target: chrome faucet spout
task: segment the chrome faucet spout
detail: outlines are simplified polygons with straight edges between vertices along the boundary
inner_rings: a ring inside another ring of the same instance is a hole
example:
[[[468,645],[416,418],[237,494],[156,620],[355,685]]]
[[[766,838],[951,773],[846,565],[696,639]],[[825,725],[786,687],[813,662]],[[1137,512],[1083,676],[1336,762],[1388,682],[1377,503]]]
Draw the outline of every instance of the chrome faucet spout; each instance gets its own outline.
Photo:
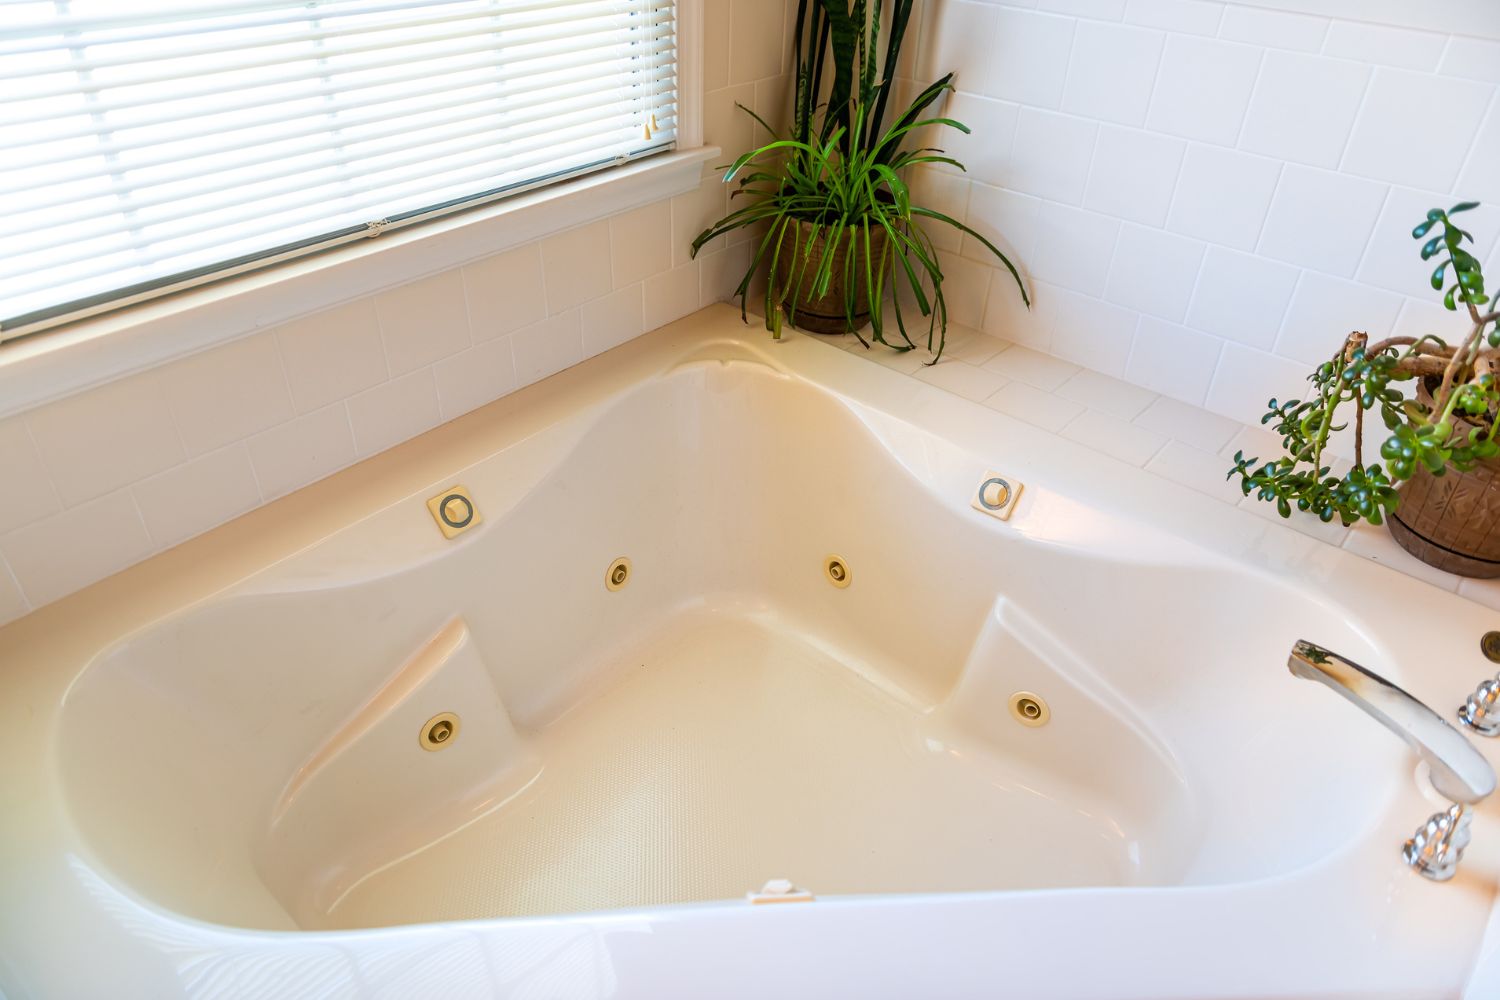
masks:
[[[1294,646],[1287,665],[1295,676],[1320,682],[1344,697],[1403,739],[1429,766],[1434,789],[1455,803],[1476,804],[1496,789],[1496,776],[1492,767],[1464,736],[1430,708],[1404,690],[1355,663],[1310,642],[1299,640]]]

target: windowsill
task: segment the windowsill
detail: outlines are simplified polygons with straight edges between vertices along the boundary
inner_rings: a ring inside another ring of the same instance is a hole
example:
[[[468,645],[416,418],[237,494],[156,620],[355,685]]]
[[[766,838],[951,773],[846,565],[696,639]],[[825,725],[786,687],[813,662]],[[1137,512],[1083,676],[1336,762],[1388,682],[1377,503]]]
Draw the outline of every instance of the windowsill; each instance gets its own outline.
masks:
[[[540,238],[697,188],[704,165],[719,156],[717,147],[699,147],[665,154],[537,190],[481,208],[319,254],[82,321],[0,346],[0,417],[6,417],[78,391],[200,351],[274,325],[480,259]]]

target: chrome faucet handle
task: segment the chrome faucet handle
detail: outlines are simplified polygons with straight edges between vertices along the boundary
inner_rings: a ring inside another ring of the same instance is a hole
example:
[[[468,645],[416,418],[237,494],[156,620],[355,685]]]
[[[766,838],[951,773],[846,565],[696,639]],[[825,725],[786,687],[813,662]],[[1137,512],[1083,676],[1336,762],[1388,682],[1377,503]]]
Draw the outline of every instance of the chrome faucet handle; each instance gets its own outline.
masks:
[[[1457,714],[1460,722],[1466,727],[1477,734],[1488,737],[1500,736],[1500,711],[1496,711],[1496,704],[1500,699],[1500,674],[1480,683],[1459,709]]]
[[[1424,876],[1435,881],[1446,881],[1452,878],[1470,840],[1471,810],[1464,804],[1453,804],[1445,811],[1436,813],[1405,843],[1402,855],[1407,864]]]
[[[1410,694],[1376,674],[1328,650],[1305,641],[1296,642],[1287,663],[1294,676],[1320,681],[1404,739],[1428,765],[1433,788],[1456,804],[1430,817],[1403,846],[1402,857],[1418,873],[1437,882],[1451,879],[1470,839],[1471,806],[1495,791],[1496,779],[1493,768],[1463,734]]]

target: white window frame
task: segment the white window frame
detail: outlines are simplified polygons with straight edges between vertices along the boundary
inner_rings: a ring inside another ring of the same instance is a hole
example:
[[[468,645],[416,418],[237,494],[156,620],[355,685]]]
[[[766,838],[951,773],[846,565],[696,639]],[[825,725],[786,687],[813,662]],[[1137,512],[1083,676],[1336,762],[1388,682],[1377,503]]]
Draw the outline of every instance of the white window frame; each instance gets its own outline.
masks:
[[[678,137],[677,149],[509,197],[492,203],[243,274],[227,277],[169,296],[122,307],[0,345],[0,419],[288,321],[499,253],[546,236],[696,189],[720,150],[703,146],[703,0],[677,0]]]

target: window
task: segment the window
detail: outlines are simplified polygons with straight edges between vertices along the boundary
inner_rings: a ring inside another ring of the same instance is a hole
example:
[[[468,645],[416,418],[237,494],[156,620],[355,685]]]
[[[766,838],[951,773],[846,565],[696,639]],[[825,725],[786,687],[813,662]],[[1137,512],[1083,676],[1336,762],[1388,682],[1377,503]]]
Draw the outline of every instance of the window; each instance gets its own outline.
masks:
[[[0,9],[0,231],[0,340],[171,291],[365,237],[672,147],[676,133],[675,0],[131,0],[11,0]]]

